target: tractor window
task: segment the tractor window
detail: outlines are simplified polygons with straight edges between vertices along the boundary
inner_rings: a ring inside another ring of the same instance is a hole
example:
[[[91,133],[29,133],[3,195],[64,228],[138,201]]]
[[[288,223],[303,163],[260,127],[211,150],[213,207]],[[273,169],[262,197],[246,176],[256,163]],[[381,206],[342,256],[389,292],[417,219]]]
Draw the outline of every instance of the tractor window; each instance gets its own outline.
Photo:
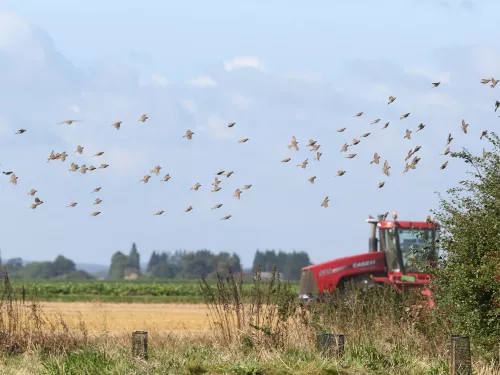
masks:
[[[399,272],[400,270],[397,251],[396,240],[394,229],[380,228],[379,231],[380,244],[381,250],[385,253],[388,270],[390,272]]]
[[[436,260],[436,255],[434,247],[432,245],[432,241],[435,237],[435,231],[432,229],[418,229],[414,228],[408,229],[399,228],[398,231],[399,242],[404,269],[406,273],[410,273],[415,272],[415,273],[422,272],[422,267],[427,266],[428,262]]]

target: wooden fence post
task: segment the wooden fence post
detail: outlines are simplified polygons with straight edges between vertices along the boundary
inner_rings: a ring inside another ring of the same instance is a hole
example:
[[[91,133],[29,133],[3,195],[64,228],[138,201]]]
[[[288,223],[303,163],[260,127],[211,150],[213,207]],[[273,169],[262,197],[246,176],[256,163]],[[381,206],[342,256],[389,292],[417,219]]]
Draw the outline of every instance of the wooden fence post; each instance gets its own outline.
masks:
[[[472,375],[471,357],[470,348],[470,341],[469,336],[459,335],[451,335],[451,346],[450,361],[451,375]]]
[[[322,334],[317,334],[316,339],[316,346],[322,353],[324,357],[331,357],[342,358],[344,354],[344,334],[340,334],[320,333]]]
[[[135,358],[148,359],[148,331],[136,331],[132,333],[132,356]]]

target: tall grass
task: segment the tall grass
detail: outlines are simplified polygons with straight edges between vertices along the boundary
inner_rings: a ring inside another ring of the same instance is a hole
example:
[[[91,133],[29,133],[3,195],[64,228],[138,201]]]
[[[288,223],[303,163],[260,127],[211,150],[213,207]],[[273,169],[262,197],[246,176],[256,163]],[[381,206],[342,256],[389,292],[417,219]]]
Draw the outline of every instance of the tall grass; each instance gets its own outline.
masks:
[[[263,282],[258,271],[250,289],[243,286],[243,281],[229,272],[226,276],[219,275],[215,285],[200,279],[200,284],[208,309],[208,318],[213,330],[200,334],[183,334],[163,332],[149,332],[149,361],[130,358],[130,335],[114,335],[106,331],[106,319],[103,319],[103,334],[93,336],[88,333],[82,320],[78,329],[70,329],[61,314],[54,318],[45,316],[35,296],[26,300],[13,292],[5,269],[0,304],[0,374],[6,374],[131,374],[230,374],[253,375],[279,374],[283,375],[374,374],[444,375],[448,373],[448,337],[450,332],[445,322],[424,309],[417,307],[418,296],[413,294],[402,296],[387,288],[375,288],[364,293],[354,288],[343,295],[336,293],[325,296],[323,303],[304,306],[298,301],[296,291],[279,279],[279,274],[275,271],[271,280]],[[341,360],[325,359],[315,348],[315,335],[322,332],[343,333],[346,340],[345,355]],[[500,367],[475,356],[475,375],[500,375]]]
[[[48,319],[43,312],[39,303],[36,299],[26,300],[24,291],[20,297],[14,293],[5,266],[4,270],[1,296],[0,303],[0,350],[5,353],[12,354],[20,354],[32,350],[38,350],[57,353],[73,349],[88,342],[88,334],[84,323],[80,318],[79,330],[70,329],[64,320],[63,316],[60,314],[54,319]]]
[[[345,334],[345,355],[340,364],[347,366],[363,367],[376,371],[390,371],[396,373],[446,373],[448,369],[450,327],[445,317],[427,307],[422,296],[417,291],[400,294],[392,287],[374,287],[364,291],[351,284],[346,286],[345,293],[335,292],[321,296],[321,301],[307,306],[300,302],[297,295],[288,284],[282,282],[276,269],[269,281],[262,281],[258,269],[250,293],[243,293],[242,280],[236,280],[230,269],[226,276],[220,276],[214,287],[202,279],[200,283],[207,305],[214,338],[221,347],[240,348],[243,352],[274,353],[299,350],[314,351],[316,336],[321,333]],[[498,364],[493,363],[487,364],[487,359],[476,357],[475,370],[490,374],[499,372]]]

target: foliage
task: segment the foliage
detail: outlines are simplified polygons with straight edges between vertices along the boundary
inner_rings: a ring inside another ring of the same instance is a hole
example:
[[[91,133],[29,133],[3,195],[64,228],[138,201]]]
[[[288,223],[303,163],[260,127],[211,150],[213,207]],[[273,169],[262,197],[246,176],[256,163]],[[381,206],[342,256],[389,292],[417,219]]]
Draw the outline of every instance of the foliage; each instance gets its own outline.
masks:
[[[448,324],[457,332],[469,334],[477,341],[490,346],[500,342],[500,173],[500,138],[492,132],[487,138],[494,149],[482,157],[475,156],[465,149],[461,152],[452,153],[452,157],[463,161],[474,168],[467,172],[471,179],[463,182],[461,187],[449,189],[447,198],[440,196],[440,207],[435,212],[435,219],[441,227],[438,244],[444,251],[438,262],[438,268],[430,271],[435,277],[432,284],[438,309],[446,312]]]
[[[254,271],[258,267],[261,272],[272,272],[274,268],[281,273],[285,280],[300,280],[301,268],[311,265],[311,262],[308,254],[302,251],[298,252],[294,251],[290,253],[286,253],[282,251],[277,252],[274,250],[269,250],[263,251],[257,250],[254,257],[253,266]]]

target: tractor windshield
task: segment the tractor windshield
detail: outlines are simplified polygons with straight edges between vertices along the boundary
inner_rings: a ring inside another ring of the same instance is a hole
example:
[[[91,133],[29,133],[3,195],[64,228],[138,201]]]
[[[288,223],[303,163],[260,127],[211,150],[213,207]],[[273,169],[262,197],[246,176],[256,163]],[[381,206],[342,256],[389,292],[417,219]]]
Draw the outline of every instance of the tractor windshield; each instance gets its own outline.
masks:
[[[402,262],[403,268],[405,273],[415,273],[422,272],[423,268],[424,267],[428,266],[429,262],[434,262],[437,257],[436,251],[432,241],[435,239],[435,230],[426,228],[397,228],[397,238],[399,245],[401,256],[400,261]]]

